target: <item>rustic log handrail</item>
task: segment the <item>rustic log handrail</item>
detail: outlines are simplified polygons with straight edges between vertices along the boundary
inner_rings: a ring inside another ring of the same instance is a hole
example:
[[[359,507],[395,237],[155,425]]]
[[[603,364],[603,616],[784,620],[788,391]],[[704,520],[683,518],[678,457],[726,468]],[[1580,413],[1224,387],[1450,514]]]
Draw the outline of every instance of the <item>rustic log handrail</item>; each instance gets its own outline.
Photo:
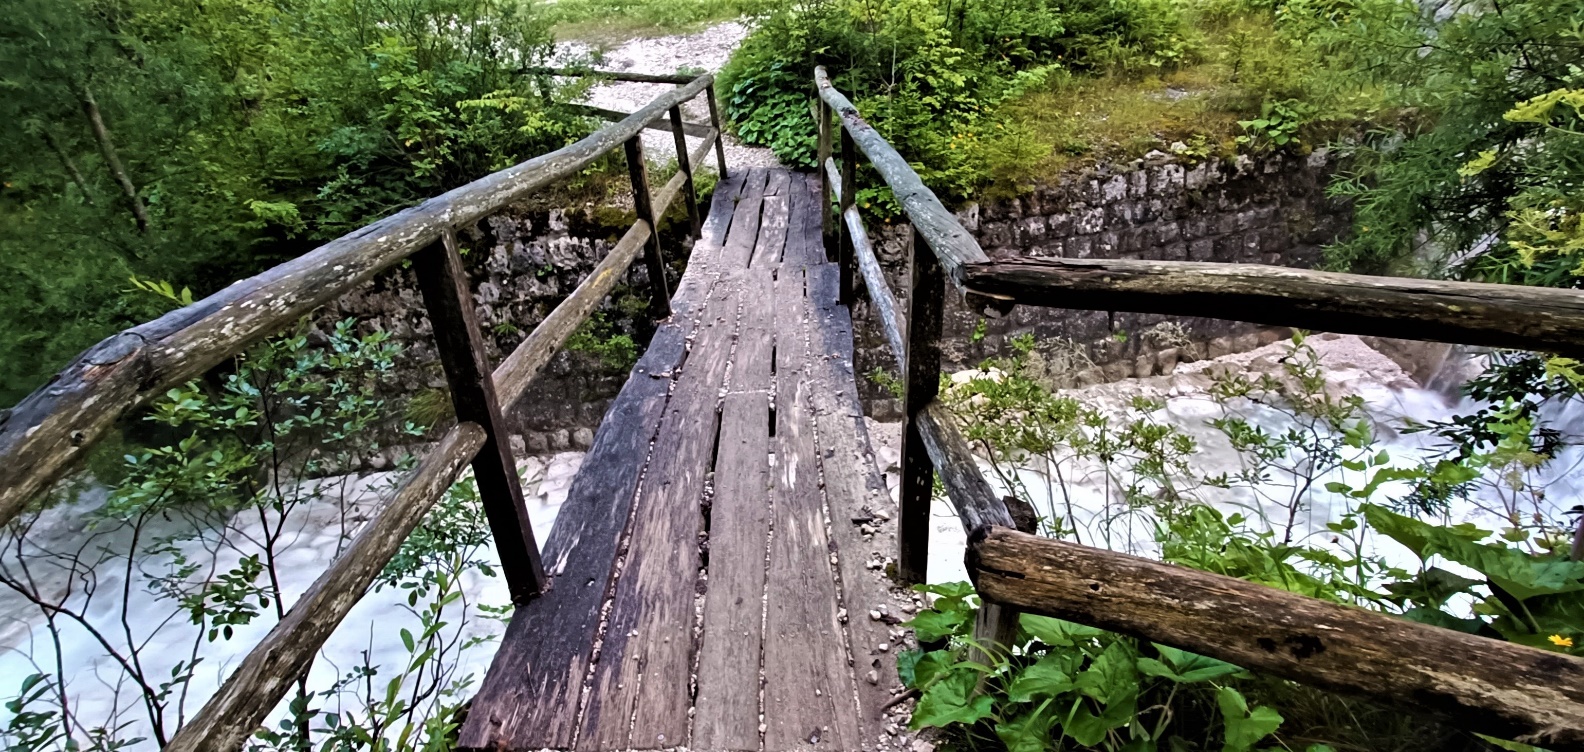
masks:
[[[972,234],[965,229],[922,181],[904,158],[870,125],[863,119],[852,102],[833,86],[824,67],[815,67],[814,76],[820,99],[837,118],[841,131],[854,147],[865,155],[888,186],[916,231],[938,258],[948,278],[964,293],[975,293],[965,286],[963,274],[967,265],[989,261]],[[976,308],[983,307],[997,314],[1003,314],[1010,310],[1009,302],[997,296],[975,297],[971,301]],[[850,165],[843,165],[844,175],[850,169]],[[823,141],[827,149],[831,146],[828,138]],[[828,154],[820,154],[821,164]]]
[[[1260,265],[1169,261],[1039,258],[1018,258],[973,265],[964,274],[970,288],[1008,296],[1023,304],[1068,308],[1202,316],[1326,331],[1541,351],[1584,357],[1584,291],[1499,284],[1360,275]]]
[[[1553,750],[1584,750],[1584,659],[1413,622],[1388,615],[1337,604],[1230,577],[989,526],[972,532],[968,554],[969,572],[983,598],[1038,613],[1136,636],[1310,685],[1369,698],[1399,708],[1437,715],[1460,727]]]
[[[406,478],[392,499],[227,679],[217,693],[167,746],[172,750],[238,749],[286,693],[413,529],[471,461],[513,601],[521,604],[547,585],[526,514],[501,412],[524,395],[532,381],[643,252],[656,291],[667,289],[657,221],[685,193],[692,234],[700,234],[691,168],[714,147],[725,175],[716,105],[711,100],[712,127],[683,123],[679,106],[703,92],[713,98],[713,77],[706,74],[656,98],[651,104],[574,144],[491,175],[375,223],[155,321],[117,334],[84,353],[54,380],[0,416],[0,524],[5,524],[56,478],[121,415],[204,371],[408,256],[412,255],[459,421]],[[626,149],[639,217],[590,275],[492,372],[489,368],[455,238],[458,228],[487,216],[530,191],[576,172],[617,147]],[[651,193],[638,134],[658,122],[674,135],[679,170],[658,193]],[[686,136],[703,135],[703,145],[689,155]]]
[[[898,309],[896,299],[887,282],[857,207],[849,204],[840,214],[840,219],[853,247],[853,253],[871,303],[880,319],[881,328],[899,369],[905,369],[905,339],[906,323]],[[833,159],[825,159],[824,175],[826,183],[834,198],[840,201],[843,189],[841,176]],[[830,216],[828,211],[823,216]]]
[[[62,475],[122,415],[220,363],[252,343],[372,278],[376,274],[436,241],[444,230],[473,223],[524,195],[578,171],[627,142],[673,107],[713,88],[713,75],[706,74],[675,90],[664,93],[632,115],[566,147],[490,175],[338,238],[303,256],[236,283],[196,303],[110,337],[84,352],[49,382],[0,417],[0,525],[9,521],[37,494]]]

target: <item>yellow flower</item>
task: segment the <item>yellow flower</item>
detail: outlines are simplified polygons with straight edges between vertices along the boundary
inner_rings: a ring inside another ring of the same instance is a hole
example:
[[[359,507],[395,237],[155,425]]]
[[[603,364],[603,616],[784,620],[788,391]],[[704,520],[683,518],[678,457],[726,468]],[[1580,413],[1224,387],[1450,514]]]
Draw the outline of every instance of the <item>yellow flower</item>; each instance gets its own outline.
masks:
[[[1552,635],[1547,639],[1554,645],[1559,647],[1568,648],[1573,647],[1574,643],[1573,638],[1560,635]]]

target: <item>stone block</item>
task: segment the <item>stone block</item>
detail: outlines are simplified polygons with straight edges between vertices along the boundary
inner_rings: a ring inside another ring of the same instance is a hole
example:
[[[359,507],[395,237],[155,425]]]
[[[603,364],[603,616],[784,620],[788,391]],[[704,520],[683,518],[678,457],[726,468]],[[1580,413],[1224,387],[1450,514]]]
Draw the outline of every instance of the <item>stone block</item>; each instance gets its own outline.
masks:
[[[1223,262],[1234,262],[1239,259],[1243,249],[1243,237],[1235,232],[1217,237],[1214,241],[1214,248],[1212,260]]]
[[[1122,200],[1127,196],[1128,188],[1128,179],[1121,174],[1107,179],[1101,188],[1101,198],[1107,203],[1113,203]]]
[[[1157,196],[1179,193],[1183,189],[1185,171],[1182,165],[1176,164],[1166,164],[1154,169],[1151,177],[1150,194]]]
[[[542,455],[548,452],[548,439],[543,433],[536,432],[528,434],[525,438],[526,452],[532,455]]]
[[[1011,224],[1007,221],[985,223],[981,239],[982,245],[990,247],[1003,247],[1011,245],[1012,241]]]
[[[1133,376],[1136,378],[1148,378],[1154,375],[1155,371],[1155,358],[1149,354],[1142,354],[1135,358]]]
[[[1073,231],[1077,234],[1084,235],[1099,232],[1105,225],[1105,211],[1103,207],[1093,207],[1082,211],[1075,216]]]
[[[580,451],[586,451],[591,448],[594,440],[594,431],[586,427],[581,427],[572,431],[571,436],[571,442],[573,447]]]
[[[1107,224],[1114,227],[1120,225],[1130,224],[1134,222],[1136,214],[1136,207],[1131,201],[1121,201],[1110,205],[1106,208],[1107,214]]]
[[[1089,258],[1094,255],[1095,235],[1083,235],[1070,238],[1065,242],[1067,258]]]
[[[523,436],[516,434],[509,435],[509,446],[513,455],[519,457],[524,455],[526,451],[526,444]]]
[[[1232,342],[1230,337],[1217,337],[1209,341],[1206,348],[1208,359],[1214,359],[1232,353]]]
[[[1168,375],[1172,373],[1179,362],[1180,350],[1177,348],[1166,348],[1155,354],[1155,365],[1157,372],[1163,375]]]
[[[1179,242],[1168,243],[1161,246],[1160,259],[1168,261],[1184,261],[1189,260],[1188,251],[1188,246],[1185,242],[1177,241]]]
[[[1105,381],[1110,382],[1118,381],[1129,376],[1133,368],[1134,364],[1123,360],[1118,360],[1107,364],[1102,369]]]
[[[1067,237],[1073,233],[1074,220],[1071,214],[1063,213],[1057,213],[1047,217],[1047,237]]]
[[[1199,190],[1209,185],[1211,178],[1211,168],[1210,163],[1201,163],[1185,171],[1184,184],[1188,190]]]
[[[1199,238],[1188,243],[1188,260],[1195,261],[1209,261],[1213,259],[1215,241],[1210,238]]]
[[[1023,247],[1028,247],[1042,241],[1045,236],[1047,227],[1043,217],[1029,217],[1017,221],[1014,226],[1016,244]]]
[[[558,429],[548,433],[548,442],[550,450],[559,452],[566,451],[570,448],[571,444],[570,432],[565,429]]]
[[[1094,249],[1094,254],[1101,258],[1116,258],[1118,254],[1123,252],[1120,235],[1115,231],[1108,231],[1098,235]]]
[[[1128,178],[1129,183],[1128,188],[1129,195],[1133,198],[1141,198],[1147,195],[1148,191],[1148,170],[1140,169],[1129,173]]]

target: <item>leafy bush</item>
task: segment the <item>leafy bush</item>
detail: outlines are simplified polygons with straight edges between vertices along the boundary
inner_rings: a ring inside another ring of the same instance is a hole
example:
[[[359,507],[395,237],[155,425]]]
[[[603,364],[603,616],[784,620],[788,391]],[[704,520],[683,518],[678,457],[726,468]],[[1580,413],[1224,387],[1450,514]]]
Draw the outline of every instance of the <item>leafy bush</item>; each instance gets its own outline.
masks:
[[[1001,104],[1039,86],[1056,71],[1088,71],[1115,67],[1162,68],[1179,62],[1190,53],[1176,7],[1161,0],[1086,0],[1073,4],[1026,0],[974,3],[927,0],[828,0],[790,5],[773,12],[743,44],[722,72],[723,96],[729,118],[744,141],[771,147],[785,163],[812,166],[817,132],[810,113],[814,66],[827,65],[836,86],[850,96],[863,114],[916,168],[929,186],[954,197],[968,196],[986,181],[999,161],[1027,161],[1035,146],[1017,129],[1009,130],[995,112]],[[885,200],[873,192],[868,201]]]
[[[1289,346],[1276,371],[1254,377],[1231,368],[1212,368],[1207,424],[1237,454],[1239,471],[1206,475],[1194,462],[1199,442],[1161,417],[1169,399],[1205,401],[1203,397],[1134,398],[1121,404],[1089,402],[1045,388],[1032,337],[1014,340],[1015,355],[987,363],[974,377],[943,385],[942,397],[962,420],[965,435],[989,460],[999,484],[1042,512],[1040,532],[1095,546],[1157,553],[1162,560],[1416,621],[1574,655],[1584,650],[1577,614],[1584,613],[1584,565],[1573,543],[1576,525],[1546,493],[1546,467],[1561,446],[1559,435],[1540,420],[1540,403],[1574,395],[1560,366],[1534,356],[1508,356],[1468,388],[1472,396],[1493,402],[1479,413],[1432,425],[1404,425],[1407,431],[1431,432],[1443,442],[1427,455],[1397,459],[1380,447],[1361,399],[1331,389],[1315,351],[1300,334]],[[1014,750],[1251,749],[1442,748],[1448,733],[1410,718],[1171,648],[1027,614],[1009,652],[986,656],[971,634],[977,607],[970,584],[920,586],[936,598],[910,622],[923,650],[899,658],[902,681],[922,693],[912,718],[914,728],[940,727],[969,745]],[[1495,533],[1445,519],[1451,498],[1470,500],[1510,525]],[[1075,483],[1082,478],[1099,487],[1103,506],[1087,526],[1075,519]],[[1419,558],[1420,566],[1404,568],[1373,552],[1373,540],[1392,539]],[[1322,492],[1333,512],[1308,535],[1296,534],[1298,517],[1314,509]],[[1140,524],[1152,534],[1148,542],[1115,536]]]

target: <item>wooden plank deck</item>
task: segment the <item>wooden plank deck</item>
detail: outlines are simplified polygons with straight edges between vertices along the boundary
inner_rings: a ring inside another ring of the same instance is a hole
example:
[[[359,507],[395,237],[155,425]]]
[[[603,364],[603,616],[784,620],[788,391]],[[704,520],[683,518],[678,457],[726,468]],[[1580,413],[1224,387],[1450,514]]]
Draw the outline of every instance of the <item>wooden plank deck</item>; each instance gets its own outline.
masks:
[[[888,625],[868,619],[869,610],[886,599],[889,585],[866,562],[891,552],[890,503],[867,441],[853,378],[851,316],[836,300],[836,270],[821,247],[817,184],[808,176],[779,169],[742,171],[720,184],[666,321],[606,416],[543,551],[553,589],[515,613],[459,736],[462,749],[604,751],[682,748],[728,752],[877,749],[885,734],[882,708],[895,675]],[[871,536],[860,532],[860,523],[881,529]]]

